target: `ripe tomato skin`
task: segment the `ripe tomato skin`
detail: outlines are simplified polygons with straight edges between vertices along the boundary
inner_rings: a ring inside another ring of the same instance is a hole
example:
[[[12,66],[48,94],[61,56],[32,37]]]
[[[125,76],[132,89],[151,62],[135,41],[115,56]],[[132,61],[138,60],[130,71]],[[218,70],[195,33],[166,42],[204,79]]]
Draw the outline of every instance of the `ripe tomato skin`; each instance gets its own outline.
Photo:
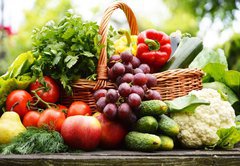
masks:
[[[60,96],[60,89],[56,82],[55,81],[55,80],[48,76],[44,76],[44,81],[46,82],[48,89],[49,87],[48,91],[40,90],[37,91],[37,95],[39,95],[39,97],[43,100],[47,102],[54,103],[58,101]],[[43,87],[43,86],[37,79],[34,83],[30,84],[30,91],[35,90],[39,88]]]
[[[59,111],[54,108],[49,108],[45,110],[41,113],[41,114],[39,118],[37,126],[39,127],[46,126],[50,129],[55,130],[60,132],[61,130],[62,125],[65,119],[65,114],[63,112]]]
[[[29,111],[30,111],[27,106],[28,103],[32,101],[32,97],[27,91],[23,90],[14,90],[7,96],[6,105],[6,110],[9,111],[13,111],[19,114],[20,117],[23,118],[25,114]]]
[[[67,113],[68,109],[66,106],[58,104],[57,106],[57,110],[64,113],[65,115]]]
[[[29,111],[23,118],[23,125],[26,127],[32,126],[37,127],[38,121],[40,117],[40,112],[36,111]]]
[[[69,108],[67,113],[67,117],[76,115],[80,115],[91,116],[92,114],[90,107],[84,102],[80,101],[76,101],[72,103]]]

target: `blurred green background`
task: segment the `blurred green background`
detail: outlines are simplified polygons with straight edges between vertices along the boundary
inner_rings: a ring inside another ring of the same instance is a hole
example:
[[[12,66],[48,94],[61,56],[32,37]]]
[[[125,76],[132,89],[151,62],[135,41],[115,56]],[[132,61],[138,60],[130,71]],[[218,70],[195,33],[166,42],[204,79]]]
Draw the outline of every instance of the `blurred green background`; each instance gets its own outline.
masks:
[[[199,1],[195,0],[153,0],[149,1],[143,0],[122,0],[131,7],[137,17],[139,29],[141,31],[148,28],[152,28],[163,31],[169,34],[177,30],[189,33],[193,36],[202,37],[205,47],[214,48],[221,48],[225,51],[229,64],[229,68],[240,71],[240,0],[203,0]],[[82,0],[27,0],[0,0],[1,9],[0,18],[1,19],[0,26],[0,75],[4,73],[9,65],[14,59],[19,54],[26,51],[31,50],[31,33],[34,28],[43,26],[47,21],[52,20],[56,21],[60,20],[66,11],[71,8],[85,19],[95,21],[99,23],[103,15],[104,10],[115,0],[94,0],[90,1]],[[126,19],[124,15],[121,11],[115,11],[112,17],[111,24],[116,28],[123,28],[127,27]],[[21,19],[23,20],[17,24],[17,20]],[[21,12],[23,15],[19,15],[16,11]],[[24,9],[24,5],[29,7],[25,8]]]

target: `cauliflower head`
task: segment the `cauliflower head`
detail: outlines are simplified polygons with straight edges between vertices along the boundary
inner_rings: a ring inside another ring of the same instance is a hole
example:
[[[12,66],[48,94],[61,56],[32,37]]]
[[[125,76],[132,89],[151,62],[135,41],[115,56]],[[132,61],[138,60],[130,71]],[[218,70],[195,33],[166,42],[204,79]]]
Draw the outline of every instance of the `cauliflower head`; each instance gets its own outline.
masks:
[[[217,130],[221,128],[229,128],[233,126],[236,126],[235,121],[235,114],[234,110],[231,105],[228,101],[222,101],[220,94],[215,90],[207,88],[200,90],[196,91],[196,90],[189,92],[195,95],[200,99],[206,100],[206,101],[210,102],[210,105],[201,105],[197,107],[193,113],[185,112],[172,114],[172,118],[177,122],[180,127],[180,132],[178,135],[180,142],[185,146],[189,148],[198,148],[204,146],[210,146],[215,144],[218,142],[219,138],[217,134]]]

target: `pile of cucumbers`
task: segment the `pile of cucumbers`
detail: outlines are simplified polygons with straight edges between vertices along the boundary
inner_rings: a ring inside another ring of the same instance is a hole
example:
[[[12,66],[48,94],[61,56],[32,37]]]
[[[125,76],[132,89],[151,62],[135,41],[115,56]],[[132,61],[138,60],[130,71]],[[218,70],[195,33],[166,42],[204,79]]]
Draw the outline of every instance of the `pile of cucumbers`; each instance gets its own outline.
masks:
[[[133,127],[133,131],[130,132],[126,135],[125,140],[125,144],[127,148],[127,149],[131,150],[140,151],[144,151],[167,150],[172,150],[174,147],[174,143],[173,139],[179,134],[179,127],[177,123],[169,117],[166,115],[168,108],[167,104],[162,101],[158,100],[151,100],[147,101],[141,102],[139,115],[140,117],[136,123]]]

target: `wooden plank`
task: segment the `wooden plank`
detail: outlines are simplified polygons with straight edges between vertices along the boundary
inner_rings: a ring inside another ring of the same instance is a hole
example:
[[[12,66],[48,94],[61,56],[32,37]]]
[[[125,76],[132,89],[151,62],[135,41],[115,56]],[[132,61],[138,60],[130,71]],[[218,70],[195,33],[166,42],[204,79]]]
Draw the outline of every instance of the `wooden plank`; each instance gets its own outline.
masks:
[[[92,152],[72,153],[50,154],[43,154],[21,155],[0,155],[0,165],[15,165],[51,165],[124,165],[128,166],[153,165],[171,165],[169,166],[182,165],[190,166],[199,165],[206,165],[233,166],[240,165],[240,149],[238,148],[233,150],[225,151],[188,150],[161,151],[157,152],[149,153],[142,152],[120,151],[96,151]]]

